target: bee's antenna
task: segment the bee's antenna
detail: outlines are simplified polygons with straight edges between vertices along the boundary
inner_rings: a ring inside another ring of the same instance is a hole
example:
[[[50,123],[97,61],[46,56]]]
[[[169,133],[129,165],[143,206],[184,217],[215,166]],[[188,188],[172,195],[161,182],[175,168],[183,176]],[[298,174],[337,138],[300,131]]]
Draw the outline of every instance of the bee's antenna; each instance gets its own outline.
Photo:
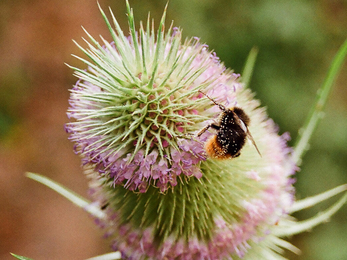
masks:
[[[221,104],[217,102],[206,94],[200,90],[197,91],[204,95],[209,99],[223,111],[224,111],[228,110]]]

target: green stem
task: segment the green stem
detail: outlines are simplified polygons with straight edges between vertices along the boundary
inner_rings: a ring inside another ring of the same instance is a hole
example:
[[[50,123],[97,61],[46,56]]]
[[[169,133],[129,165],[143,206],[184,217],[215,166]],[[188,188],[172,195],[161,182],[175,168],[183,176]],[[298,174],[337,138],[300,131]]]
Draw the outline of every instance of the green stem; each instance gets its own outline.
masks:
[[[333,84],[343,64],[343,62],[347,54],[347,39],[340,48],[333,61],[324,82],[322,87],[317,94],[315,102],[303,127],[299,132],[299,135],[296,143],[294,146],[293,160],[297,165],[301,165],[301,160],[303,156],[306,151],[311,137],[316,128],[317,125],[323,114],[323,110],[327,101],[328,96],[332,89]]]

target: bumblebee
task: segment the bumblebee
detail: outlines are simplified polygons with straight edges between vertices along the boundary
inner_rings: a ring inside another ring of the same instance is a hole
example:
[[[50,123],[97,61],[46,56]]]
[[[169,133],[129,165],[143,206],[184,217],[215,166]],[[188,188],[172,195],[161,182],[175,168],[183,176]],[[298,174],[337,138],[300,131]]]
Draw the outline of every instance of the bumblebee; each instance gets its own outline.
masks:
[[[205,145],[205,150],[208,156],[212,158],[219,159],[228,159],[238,157],[240,154],[241,150],[245,144],[247,138],[251,141],[254,146],[261,157],[261,155],[258,148],[253,138],[248,129],[248,125],[250,124],[250,119],[243,109],[239,107],[235,107],[227,108],[213,99],[203,92],[199,91],[214,103],[222,111],[216,121],[207,125],[203,128],[197,133],[197,137],[199,137],[210,128],[216,130],[216,134],[210,137],[207,141]]]

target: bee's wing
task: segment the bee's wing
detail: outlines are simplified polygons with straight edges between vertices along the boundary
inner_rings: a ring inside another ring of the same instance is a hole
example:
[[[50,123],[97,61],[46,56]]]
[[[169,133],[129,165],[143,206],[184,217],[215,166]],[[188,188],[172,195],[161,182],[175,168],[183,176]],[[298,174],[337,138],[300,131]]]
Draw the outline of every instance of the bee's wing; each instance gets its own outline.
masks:
[[[252,143],[256,149],[259,155],[261,156],[261,154],[251,134],[247,126],[239,117],[236,113],[234,113],[236,120],[237,118],[238,123],[246,134],[249,139]]]
[[[248,127],[246,127],[247,129],[247,133],[246,131],[247,135],[247,136],[252,143],[256,149],[258,153],[260,156],[261,157],[262,157],[260,152],[251,134],[248,129]]]

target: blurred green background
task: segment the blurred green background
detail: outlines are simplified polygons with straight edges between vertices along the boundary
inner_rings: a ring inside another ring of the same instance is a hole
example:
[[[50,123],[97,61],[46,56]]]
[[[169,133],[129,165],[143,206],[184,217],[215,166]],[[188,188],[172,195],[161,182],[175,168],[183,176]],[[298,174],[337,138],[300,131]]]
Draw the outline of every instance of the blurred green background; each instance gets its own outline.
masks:
[[[103,35],[106,39],[110,38],[97,7],[96,0],[1,0],[0,5],[0,189],[0,259],[11,259],[8,251],[38,259],[83,259],[110,251],[108,246],[102,238],[102,234],[86,214],[52,191],[24,177],[24,171],[38,172],[54,179],[83,195],[87,193],[87,182],[80,169],[79,159],[72,151],[73,144],[68,141],[62,125],[67,122],[65,112],[68,106],[69,89],[76,80],[64,63],[81,66],[70,54],[82,55],[70,39],[83,43],[81,24],[94,36]],[[250,49],[256,45],[260,50],[250,86],[280,128],[280,133],[287,132],[291,133],[293,144],[328,70],[333,57],[347,36],[347,0],[304,0],[300,1],[264,0],[253,1],[209,0],[171,0],[168,7],[167,24],[174,20],[174,25],[182,28],[185,37],[198,36],[211,47],[227,66],[240,73]],[[296,175],[297,198],[313,195],[347,182],[347,64],[345,63],[327,103],[325,115],[313,137],[309,151],[304,157],[301,169]],[[340,260],[347,259],[347,204],[328,223],[315,228],[309,232],[291,238],[291,242],[302,250],[302,255],[285,254],[289,259],[324,260],[329,259]],[[148,11],[158,23],[167,0],[130,0],[138,24],[139,20],[146,20]],[[127,32],[124,1],[98,0],[103,9],[111,6],[123,29]],[[300,220],[314,215],[334,202],[336,198],[296,215]]]

